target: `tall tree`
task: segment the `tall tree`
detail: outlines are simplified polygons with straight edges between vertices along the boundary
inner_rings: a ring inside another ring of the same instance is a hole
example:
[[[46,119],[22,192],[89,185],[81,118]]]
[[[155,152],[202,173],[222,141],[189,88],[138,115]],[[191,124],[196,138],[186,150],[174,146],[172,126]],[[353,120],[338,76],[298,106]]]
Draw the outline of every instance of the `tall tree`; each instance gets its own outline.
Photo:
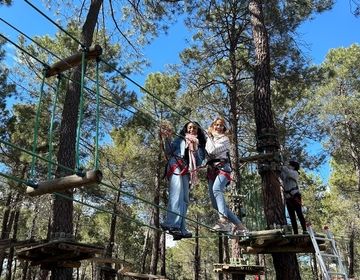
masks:
[[[324,76],[309,106],[313,112],[317,112],[320,120],[321,127],[327,135],[327,139],[324,146],[333,159],[332,164],[334,168],[334,173],[330,182],[335,189],[333,190],[339,192],[341,196],[351,202],[351,208],[355,209],[359,209],[360,201],[360,118],[358,111],[360,104],[360,70],[359,66],[360,58],[360,44],[354,44],[346,48],[331,49],[326,57],[324,62],[320,65],[320,69]],[[359,219],[359,215],[353,217],[351,213],[347,217],[352,217],[351,220],[346,219],[350,225],[349,229],[345,233],[349,239],[349,247],[352,248],[349,263],[349,277],[353,275],[356,262],[354,251],[359,240],[355,238],[355,233],[360,230],[356,223],[351,222]],[[358,214],[359,210],[354,212]]]
[[[75,169],[75,154],[76,132],[80,100],[80,94],[82,66],[80,64],[72,71],[70,84],[66,93],[62,115],[60,131],[59,148],[57,156],[57,162],[61,165],[65,166],[71,169]],[[73,195],[72,190],[63,191],[63,195],[71,198],[67,199],[61,196],[55,196],[53,204],[53,213],[52,236],[54,239],[61,231],[71,237],[73,233],[73,203],[71,199]],[[93,41],[93,35],[97,21],[98,16],[103,0],[93,0],[90,5],[86,19],[82,28],[81,37],[81,41],[84,48],[90,48]],[[54,267],[52,270],[52,280],[59,280],[72,279],[72,269],[61,267]],[[63,176],[69,173],[59,168],[57,170],[57,176]]]
[[[278,137],[274,121],[271,104],[270,71],[270,52],[268,40],[269,40],[267,30],[264,21],[262,1],[258,0],[250,0],[249,5],[249,10],[251,14],[251,21],[253,33],[253,38],[256,57],[255,73],[254,78],[254,107],[256,127],[257,148],[260,153],[268,153],[279,152],[279,148]],[[273,224],[286,225],[284,202],[282,196],[282,192],[276,168],[277,162],[273,160],[269,162],[261,163],[262,167],[259,171],[262,178],[262,182],[265,214],[268,228]],[[301,279],[296,254],[292,253],[279,253],[272,254],[274,266],[276,271],[277,279]]]

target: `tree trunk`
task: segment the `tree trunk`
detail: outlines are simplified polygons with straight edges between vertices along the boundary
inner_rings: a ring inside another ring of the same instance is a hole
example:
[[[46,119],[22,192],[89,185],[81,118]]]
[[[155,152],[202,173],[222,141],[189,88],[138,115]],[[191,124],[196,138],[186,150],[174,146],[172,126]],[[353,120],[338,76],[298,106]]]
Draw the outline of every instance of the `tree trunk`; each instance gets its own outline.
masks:
[[[144,240],[143,248],[141,256],[141,273],[145,273],[146,271],[146,260],[148,255],[149,249],[148,249],[150,241],[150,229],[147,229],[146,232]]]
[[[77,118],[79,109],[80,97],[81,73],[81,65],[73,69],[71,77],[71,81],[65,97],[60,130],[59,150],[58,152],[57,159],[58,163],[72,169],[75,169],[75,148],[76,140]],[[73,194],[71,190],[62,192],[62,194],[70,198],[66,200],[64,197],[54,196],[53,213],[52,238],[53,238],[59,233],[64,233],[71,238],[73,234],[73,201],[72,203]],[[85,22],[82,29],[81,38],[84,47],[89,48],[93,41],[93,35],[101,5],[104,1],[100,0],[92,0],[90,6]],[[60,267],[52,269],[52,280],[61,280],[72,279],[72,269]],[[56,174],[61,177],[69,174],[60,168],[59,167]]]
[[[166,234],[164,231],[161,236],[161,250],[160,254],[161,262],[160,274],[164,276],[166,276]],[[167,201],[167,187],[165,187],[162,185],[161,197],[161,198],[163,205],[166,205]],[[163,213],[162,218],[164,218],[164,214]]]
[[[158,230],[153,230],[153,234],[152,251],[150,267],[150,273],[156,275],[160,249],[160,238],[161,232]],[[161,173],[161,166],[157,165],[156,171],[155,182],[155,188],[154,199],[153,201],[154,205],[158,206],[160,205],[161,187],[160,189]],[[154,207],[153,210],[154,213],[153,218],[153,226],[159,229],[160,227],[160,208],[158,207]],[[159,151],[158,156],[158,162],[161,162],[161,151]]]
[[[10,231],[8,228],[9,218],[10,216],[12,196],[12,192],[10,191],[7,197],[6,202],[4,208],[5,209],[3,217],[1,232],[1,240],[9,238],[10,232]],[[5,256],[5,250],[1,250],[0,253],[0,275],[1,277]]]
[[[353,221],[351,224],[351,229],[349,243],[349,249],[348,264],[349,262],[348,271],[348,277],[351,278],[355,277],[354,265],[355,261],[355,239],[355,226]]]
[[[115,236],[117,220],[117,213],[119,213],[119,207],[121,207],[120,202],[122,183],[120,180],[119,186],[119,190],[115,198],[112,217],[111,218],[111,223],[110,228],[109,239],[104,255],[105,258],[112,258],[114,245],[115,241]],[[106,280],[110,280],[114,278],[112,273],[111,272],[110,274],[108,270],[101,270],[100,273],[100,278]],[[111,264],[107,262],[104,266],[108,268],[111,268]],[[120,171],[120,179],[123,176],[122,171]]]
[[[166,276],[166,234],[164,231],[161,235],[160,242],[160,249],[161,247],[160,254],[160,275]]]
[[[219,255],[218,260],[219,263],[224,263],[224,249],[223,238],[224,238],[222,233],[218,233],[218,251]],[[218,275],[218,280],[223,280],[223,275],[224,274],[220,273]]]
[[[197,216],[197,222],[195,228],[195,243],[194,262],[194,280],[198,280],[202,278],[200,278],[201,266],[201,259],[200,252],[199,233],[199,219]]]
[[[270,56],[268,36],[264,21],[262,10],[262,0],[250,0],[249,5],[253,35],[253,40],[255,49],[256,61],[254,79],[254,108],[256,128],[257,144],[257,148],[260,153],[276,152],[279,151],[278,137],[276,131],[271,105],[270,72]],[[277,163],[273,160],[263,162],[259,162],[259,171],[262,178],[262,182],[264,202],[264,210],[268,227],[274,224],[279,225],[286,225],[285,210],[277,169]],[[278,280],[292,280],[301,279],[296,254],[291,254],[277,253],[272,255],[276,276]]]
[[[11,247],[9,251],[8,261],[7,266],[7,272],[5,280],[11,280],[12,278],[12,269],[14,253],[14,247]],[[18,225],[20,212],[19,207],[16,207],[16,209],[14,214],[13,233],[13,237],[12,235],[13,240],[16,240],[17,236]],[[18,198],[20,195],[21,194],[18,194]]]

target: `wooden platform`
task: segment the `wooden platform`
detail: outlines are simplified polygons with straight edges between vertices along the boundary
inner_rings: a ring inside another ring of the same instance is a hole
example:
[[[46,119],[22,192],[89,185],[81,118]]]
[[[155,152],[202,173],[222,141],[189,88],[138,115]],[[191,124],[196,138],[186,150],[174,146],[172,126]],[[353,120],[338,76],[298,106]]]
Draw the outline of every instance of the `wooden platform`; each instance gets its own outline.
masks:
[[[237,274],[246,275],[256,275],[263,274],[264,272],[264,266],[256,265],[251,265],[231,264],[227,264],[218,263],[214,264],[214,272],[219,273]]]
[[[55,241],[45,242],[29,247],[18,250],[16,250],[16,254],[19,259],[30,261],[32,266],[41,265],[41,269],[50,269],[53,267],[80,267],[80,260],[92,258],[97,254],[101,254],[103,252],[104,248],[87,244],[84,244],[73,241],[59,240],[53,240]]]
[[[0,240],[0,250],[5,251],[6,254],[10,248],[16,248],[16,250],[26,247],[34,246],[39,244],[42,242],[40,241],[36,241],[33,239],[24,240],[10,239],[4,239]]]
[[[289,234],[280,229],[276,230],[268,230],[256,232],[250,232],[248,236],[240,241],[240,245],[242,248],[242,252],[246,254],[256,254],[260,253],[264,254],[279,253],[311,253],[315,252],[312,244],[310,236],[307,234]],[[326,250],[325,245],[323,241],[318,241],[319,246],[321,250]],[[317,236],[321,237],[324,235],[319,235]]]

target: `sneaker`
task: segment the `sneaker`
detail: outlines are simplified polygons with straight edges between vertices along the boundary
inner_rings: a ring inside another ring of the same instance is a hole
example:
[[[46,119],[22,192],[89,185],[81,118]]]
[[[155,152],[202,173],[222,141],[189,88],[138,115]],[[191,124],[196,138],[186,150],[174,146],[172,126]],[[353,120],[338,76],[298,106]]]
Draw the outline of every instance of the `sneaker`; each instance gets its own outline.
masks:
[[[184,237],[181,235],[173,235],[173,241],[177,241],[182,239]]]
[[[235,226],[233,230],[233,234],[237,236],[247,236],[249,232],[249,230],[241,223],[236,225]]]
[[[182,236],[182,233],[180,229],[178,228],[169,228],[168,232],[170,233],[168,234]]]
[[[167,225],[163,223],[161,223],[160,226],[162,229],[164,231],[170,234],[176,234],[181,235],[181,230],[178,228]]]
[[[223,232],[231,232],[231,224],[227,222],[223,222],[219,221],[213,228],[213,230]]]
[[[188,231],[186,231],[182,233],[182,238],[192,238],[192,233]]]

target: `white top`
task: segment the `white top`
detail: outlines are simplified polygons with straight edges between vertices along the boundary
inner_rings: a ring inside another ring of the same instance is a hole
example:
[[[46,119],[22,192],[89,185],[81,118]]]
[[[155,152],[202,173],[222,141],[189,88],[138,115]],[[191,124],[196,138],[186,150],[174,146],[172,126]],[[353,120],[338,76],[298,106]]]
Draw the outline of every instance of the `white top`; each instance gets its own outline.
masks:
[[[211,137],[207,138],[206,144],[205,148],[207,152],[211,159],[228,159],[227,153],[229,152],[230,148],[230,142],[229,138],[225,135],[224,134],[220,134],[218,135],[214,135],[214,137]]]

